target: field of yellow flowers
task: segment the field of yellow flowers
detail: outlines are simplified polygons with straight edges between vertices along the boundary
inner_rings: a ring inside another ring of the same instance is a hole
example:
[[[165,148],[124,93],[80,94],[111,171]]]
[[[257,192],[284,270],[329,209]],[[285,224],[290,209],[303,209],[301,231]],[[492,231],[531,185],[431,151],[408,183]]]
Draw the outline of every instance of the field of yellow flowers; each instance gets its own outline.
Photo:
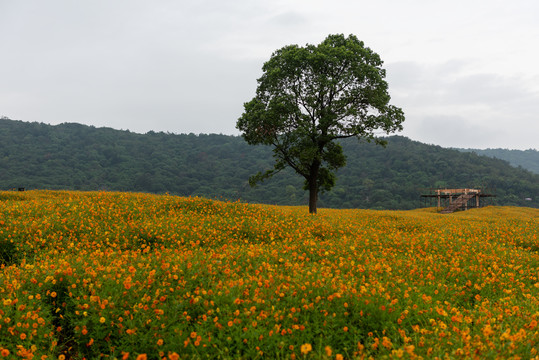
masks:
[[[319,215],[310,216],[305,208],[264,206],[162,195],[104,192],[29,191],[0,193],[0,357],[35,359],[196,359],[200,358],[337,359],[387,358],[404,359],[480,359],[539,358],[539,209],[492,207],[440,216],[432,208],[411,211],[319,210]]]

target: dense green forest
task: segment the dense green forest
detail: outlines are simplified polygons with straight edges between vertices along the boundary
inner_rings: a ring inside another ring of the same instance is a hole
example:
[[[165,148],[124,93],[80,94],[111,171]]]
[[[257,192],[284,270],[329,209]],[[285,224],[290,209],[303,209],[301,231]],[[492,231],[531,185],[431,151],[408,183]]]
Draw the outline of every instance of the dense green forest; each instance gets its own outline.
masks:
[[[539,174],[539,151],[534,149],[522,150],[515,150],[496,148],[498,149],[457,149],[461,151],[473,152],[479,155],[483,155],[508,161],[511,165],[529,170],[535,174]]]
[[[187,196],[198,196],[284,205],[306,205],[307,198],[302,179],[287,169],[253,189],[248,186],[248,176],[270,168],[273,162],[271,148],[262,146],[250,146],[240,137],[213,134],[208,135],[157,133],[138,134],[132,132],[67,123],[55,126],[4,119],[0,120],[0,189],[18,188],[37,189],[107,190],[165,193]],[[506,161],[412,141],[404,137],[394,136],[388,138],[387,148],[351,139],[342,142],[348,164],[337,172],[337,183],[331,192],[320,195],[319,207],[347,208],[408,209],[421,207],[420,195],[425,189],[435,187],[487,187],[497,195],[492,204],[539,207],[539,176],[521,168],[514,168]]]

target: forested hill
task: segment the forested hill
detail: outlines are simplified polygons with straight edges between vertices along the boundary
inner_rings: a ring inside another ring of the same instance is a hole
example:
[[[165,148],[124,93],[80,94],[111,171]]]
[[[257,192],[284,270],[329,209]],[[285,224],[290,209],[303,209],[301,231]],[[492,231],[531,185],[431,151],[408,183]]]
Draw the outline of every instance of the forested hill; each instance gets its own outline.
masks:
[[[284,171],[253,189],[248,186],[248,176],[272,166],[271,148],[248,146],[241,137],[218,135],[181,135],[149,132],[145,135],[106,128],[98,128],[71,123],[53,126],[44,124],[0,119],[0,190],[21,187],[33,189],[114,190],[163,193],[220,198],[273,204],[306,205],[307,198],[302,179],[291,171]],[[495,204],[539,207],[539,176],[523,169],[511,167],[506,161],[415,142],[403,137],[388,137],[389,145],[385,148],[351,139],[343,142],[344,152],[347,156],[347,165],[337,172],[337,184],[331,192],[320,196],[319,207],[394,209],[409,209],[421,206],[420,196],[422,189],[441,186],[458,187],[488,186],[496,192]]]
[[[461,151],[474,152],[478,154],[500,159],[508,161],[512,165],[517,167],[519,166],[532,172],[539,175],[539,151],[534,149],[522,150],[517,150],[503,149],[499,148],[497,149],[457,149]]]

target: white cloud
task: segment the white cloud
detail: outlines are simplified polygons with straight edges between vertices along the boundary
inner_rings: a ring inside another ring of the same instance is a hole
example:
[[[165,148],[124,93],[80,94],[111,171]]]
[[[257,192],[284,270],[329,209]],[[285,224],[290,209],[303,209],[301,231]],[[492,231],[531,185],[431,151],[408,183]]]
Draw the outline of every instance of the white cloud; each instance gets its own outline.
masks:
[[[475,147],[496,147],[496,143],[500,147],[527,148],[537,147],[539,130],[539,94],[527,79],[516,76],[487,73],[474,73],[469,71],[469,63],[463,60],[458,60],[435,65],[427,65],[410,62],[395,63],[388,66],[390,91],[393,95],[393,102],[405,110],[407,120],[404,125],[406,135],[421,141],[432,139],[438,144],[446,146]]]

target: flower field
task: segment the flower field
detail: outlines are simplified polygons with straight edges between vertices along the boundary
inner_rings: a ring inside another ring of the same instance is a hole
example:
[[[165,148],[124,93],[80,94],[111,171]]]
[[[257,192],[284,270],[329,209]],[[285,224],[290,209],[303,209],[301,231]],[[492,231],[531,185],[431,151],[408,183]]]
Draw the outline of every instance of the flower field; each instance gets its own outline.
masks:
[[[243,359],[360,359],[364,358],[427,359],[522,359],[539,358],[539,210],[527,208],[491,207],[446,215],[437,214],[432,208],[410,211],[322,210],[314,217],[304,208],[254,205],[161,195],[105,192],[29,191],[0,193],[0,357],[35,359],[196,359],[200,358]]]

